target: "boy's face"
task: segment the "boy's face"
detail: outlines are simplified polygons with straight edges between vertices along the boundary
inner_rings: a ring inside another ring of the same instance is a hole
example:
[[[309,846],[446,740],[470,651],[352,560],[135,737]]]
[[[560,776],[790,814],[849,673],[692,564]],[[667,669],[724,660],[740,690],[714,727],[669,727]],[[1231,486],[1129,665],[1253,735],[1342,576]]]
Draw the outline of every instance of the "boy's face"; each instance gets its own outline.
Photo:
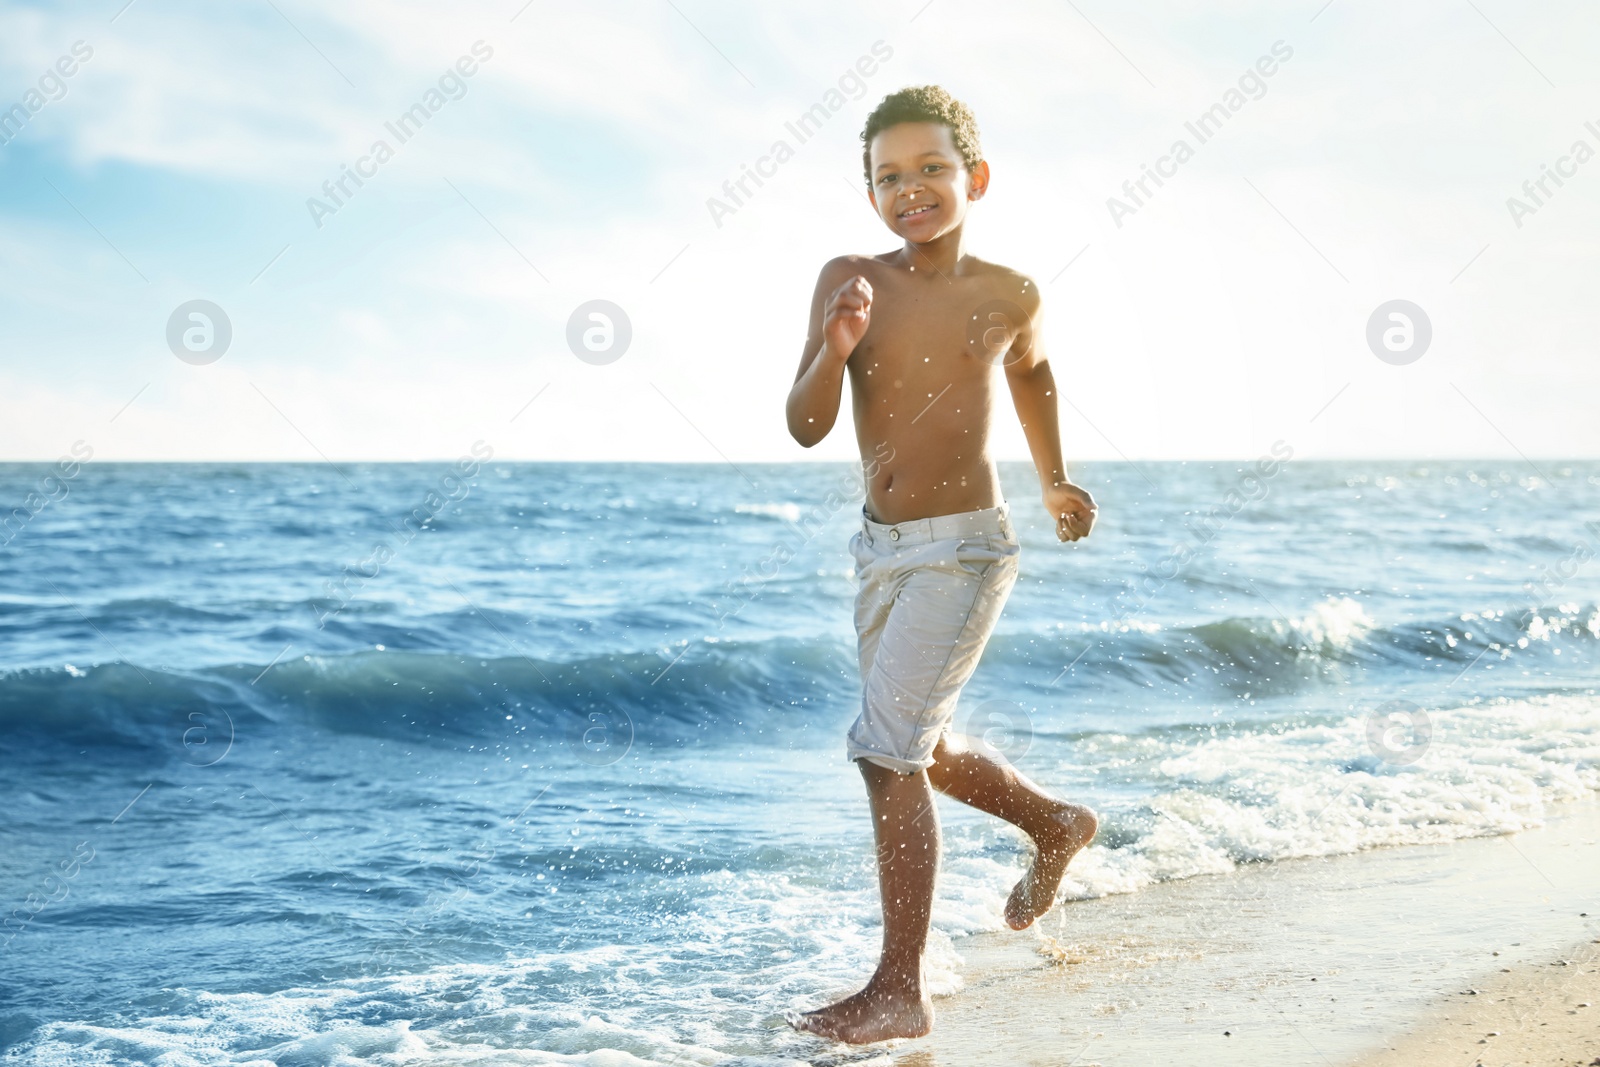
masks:
[[[963,221],[968,203],[983,196],[988,180],[988,163],[980,162],[975,170],[969,172],[955,146],[950,128],[938,122],[900,123],[880,131],[870,144],[873,183],[871,201],[888,228],[912,243],[926,243],[954,229]]]

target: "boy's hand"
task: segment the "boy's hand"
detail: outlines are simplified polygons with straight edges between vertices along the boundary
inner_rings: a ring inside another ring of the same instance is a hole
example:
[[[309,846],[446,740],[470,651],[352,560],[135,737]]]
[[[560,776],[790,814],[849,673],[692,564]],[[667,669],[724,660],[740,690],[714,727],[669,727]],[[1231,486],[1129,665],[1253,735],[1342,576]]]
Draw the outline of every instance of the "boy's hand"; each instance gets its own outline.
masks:
[[[842,362],[848,359],[869,326],[872,295],[872,288],[864,276],[856,275],[845,282],[829,298],[824,314],[824,336],[830,352]]]
[[[1068,482],[1059,482],[1043,489],[1043,498],[1046,509],[1056,521],[1056,530],[1059,541],[1075,541],[1088,536],[1091,531],[1099,511],[1089,491]]]

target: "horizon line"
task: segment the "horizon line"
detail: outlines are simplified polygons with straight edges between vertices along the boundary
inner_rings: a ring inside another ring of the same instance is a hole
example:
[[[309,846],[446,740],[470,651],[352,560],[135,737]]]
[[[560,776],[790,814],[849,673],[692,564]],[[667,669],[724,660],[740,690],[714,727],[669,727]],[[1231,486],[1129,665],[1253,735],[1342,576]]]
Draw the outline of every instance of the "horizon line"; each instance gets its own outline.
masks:
[[[289,465],[386,464],[393,465],[459,462],[460,456],[404,459],[319,458],[245,459],[165,459],[141,458],[76,460],[82,466],[151,464],[182,465]],[[1424,456],[1397,454],[1331,456],[1283,460],[1284,464],[1351,462],[1409,462],[1413,463],[1476,462],[1522,462],[1541,460],[1553,463],[1581,463],[1600,462],[1600,455],[1540,454],[1529,456],[1462,455],[1456,456]],[[493,456],[478,461],[484,466],[497,463],[518,464],[572,465],[729,466],[730,460],[578,459],[504,458]],[[1249,462],[1261,458],[1254,455],[1221,455],[1180,458],[1162,457],[1068,460],[1068,465],[1136,466],[1143,463],[1194,463]],[[747,465],[778,466],[859,464],[862,460],[797,458],[782,460],[741,459],[733,462]],[[62,459],[0,458],[0,466],[51,465]],[[1032,459],[996,458],[996,464],[1033,465]]]

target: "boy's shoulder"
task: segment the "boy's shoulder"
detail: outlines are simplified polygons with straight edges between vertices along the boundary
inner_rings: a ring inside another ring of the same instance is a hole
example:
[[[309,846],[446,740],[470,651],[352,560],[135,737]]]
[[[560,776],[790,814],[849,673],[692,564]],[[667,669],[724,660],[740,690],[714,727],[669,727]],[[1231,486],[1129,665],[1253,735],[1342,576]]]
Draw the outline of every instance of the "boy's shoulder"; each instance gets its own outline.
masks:
[[[836,278],[841,282],[855,275],[875,273],[888,267],[887,257],[894,253],[885,253],[876,255],[852,253],[847,253],[828,260],[821,269],[821,275],[825,278]]]
[[[969,272],[989,294],[993,299],[1003,299],[1015,303],[1030,315],[1038,311],[1041,303],[1041,292],[1037,283],[1031,276],[1014,268],[968,255],[964,257],[963,264]]]

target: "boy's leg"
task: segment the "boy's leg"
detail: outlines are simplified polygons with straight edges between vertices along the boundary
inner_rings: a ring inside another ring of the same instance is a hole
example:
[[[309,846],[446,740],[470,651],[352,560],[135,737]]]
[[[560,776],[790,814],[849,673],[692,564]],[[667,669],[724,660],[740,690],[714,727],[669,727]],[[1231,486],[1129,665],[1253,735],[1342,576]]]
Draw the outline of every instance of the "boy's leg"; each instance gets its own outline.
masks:
[[[1052,797],[994,752],[961,735],[944,734],[934,751],[935,762],[926,772],[932,786],[940,792],[1016,825],[1031,837],[1037,851],[1030,868],[1011,893],[1005,909],[1006,922],[1014,929],[1024,929],[1051,907],[1069,861],[1095,836],[1098,822],[1093,810]]]
[[[922,984],[921,963],[928,932],[939,854],[939,823],[932,790],[926,772],[905,775],[861,759],[859,765],[867,786],[875,831],[884,927],[881,963],[864,990],[847,999],[801,1016],[796,1027],[836,1040],[857,1044],[925,1035],[932,1028],[933,1008]]]
[[[884,921],[883,953],[878,969],[862,993],[794,1020],[796,1027],[840,1040],[861,1043],[926,1033],[932,1027],[932,1008],[922,987],[921,971],[939,852],[938,823],[927,770],[963,685],[973,670],[1016,577],[1017,545],[1001,508],[996,515],[973,519],[974,528],[939,540],[914,540],[895,528],[867,522],[851,543],[857,574],[856,624],[864,691],[862,713],[850,730],[848,754],[859,763],[868,788],[877,842]],[[916,536],[916,524],[904,524]]]

